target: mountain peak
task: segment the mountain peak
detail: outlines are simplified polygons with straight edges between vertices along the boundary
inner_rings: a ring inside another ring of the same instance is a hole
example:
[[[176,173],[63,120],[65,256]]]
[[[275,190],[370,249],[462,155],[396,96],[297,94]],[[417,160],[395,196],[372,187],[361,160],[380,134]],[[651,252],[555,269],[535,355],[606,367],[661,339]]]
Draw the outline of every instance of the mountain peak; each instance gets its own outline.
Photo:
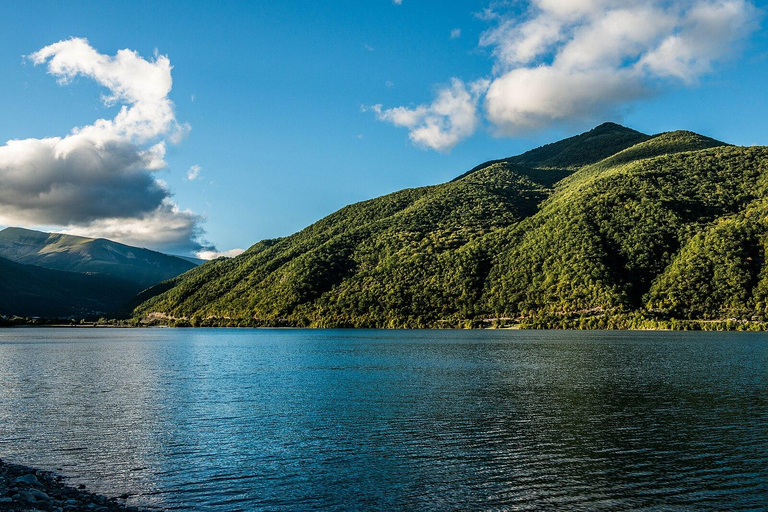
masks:
[[[604,122],[586,133],[596,134],[607,133],[618,131],[640,133],[635,130],[613,122]]]
[[[488,161],[457,177],[454,181],[460,179],[494,164],[504,162],[530,168],[572,172],[584,166],[596,163],[606,158],[641,142],[648,140],[651,136],[612,122],[605,122],[586,132],[530,150],[522,154],[504,159]]]
[[[536,168],[567,170],[573,171],[583,166],[595,163],[618,152],[650,138],[650,136],[629,128],[613,123],[603,123],[590,131],[528,151],[519,156],[508,159],[511,163]]]

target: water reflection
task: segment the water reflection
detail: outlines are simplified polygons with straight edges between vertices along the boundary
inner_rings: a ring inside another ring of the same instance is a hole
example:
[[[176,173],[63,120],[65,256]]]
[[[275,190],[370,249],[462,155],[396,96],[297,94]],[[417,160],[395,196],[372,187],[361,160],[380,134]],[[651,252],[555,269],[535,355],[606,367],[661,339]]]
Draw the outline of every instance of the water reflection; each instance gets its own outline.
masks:
[[[768,418],[767,337],[754,334],[223,330],[88,330],[12,329],[0,333],[0,456],[50,468],[62,467],[76,481],[106,493],[136,492],[134,502],[171,508],[207,510],[404,509],[634,510],[653,509],[765,510],[768,506]]]

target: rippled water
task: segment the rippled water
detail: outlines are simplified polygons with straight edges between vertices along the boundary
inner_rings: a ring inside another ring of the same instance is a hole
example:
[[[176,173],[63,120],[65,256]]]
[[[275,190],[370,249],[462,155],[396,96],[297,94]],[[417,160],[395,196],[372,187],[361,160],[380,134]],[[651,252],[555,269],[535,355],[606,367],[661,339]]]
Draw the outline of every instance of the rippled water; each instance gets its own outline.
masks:
[[[223,510],[724,510],[768,510],[768,335],[742,333],[633,333],[478,331],[348,331],[160,329],[0,329],[0,457],[56,470],[107,494],[133,493],[132,503],[172,509]]]

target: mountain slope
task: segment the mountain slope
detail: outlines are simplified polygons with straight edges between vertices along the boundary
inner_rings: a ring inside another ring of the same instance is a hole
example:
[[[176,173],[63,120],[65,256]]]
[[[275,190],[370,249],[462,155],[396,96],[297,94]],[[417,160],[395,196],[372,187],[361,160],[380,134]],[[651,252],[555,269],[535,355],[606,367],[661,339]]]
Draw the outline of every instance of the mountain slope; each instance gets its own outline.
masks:
[[[533,149],[520,155],[500,160],[494,160],[479,165],[455,179],[457,180],[494,164],[508,163],[527,168],[550,171],[548,175],[553,183],[576,170],[585,166],[597,163],[621,151],[648,140],[650,136],[614,123],[605,123],[585,133]]]
[[[425,315],[436,321],[427,300],[434,293],[433,300],[463,303],[462,290],[477,287],[475,275],[448,276],[455,263],[448,263],[456,250],[470,240],[530,215],[550,190],[524,170],[508,164],[499,164],[461,180],[438,186],[407,190],[347,207],[290,237],[260,243],[236,258],[211,262],[176,279],[174,288],[139,307],[177,316],[210,315],[240,317],[248,310],[248,315],[266,323],[281,322],[306,308],[307,303],[324,304],[331,290],[338,309],[355,311],[328,321],[365,325],[369,320],[384,321],[387,310],[414,301],[423,302],[413,317]],[[362,308],[371,309],[365,318],[355,319]],[[425,279],[432,283],[425,288]]]
[[[178,257],[166,255],[158,252],[129,246],[104,239],[95,239],[63,234],[47,233],[19,228],[10,227],[0,231],[0,256],[19,263],[72,272],[103,274],[134,283],[141,289],[145,288],[174,277],[195,267],[194,263]]]
[[[768,148],[738,148],[689,132],[670,132],[651,137],[613,124],[605,124],[587,133],[510,158],[488,162],[444,185],[407,190],[347,207],[290,237],[261,242],[236,258],[211,262],[145,293],[146,300],[133,311],[143,321],[184,321],[214,325],[293,325],[383,327],[450,326],[542,318],[685,318],[708,319],[761,317],[768,314],[768,269],[764,268],[768,201]]]
[[[7,316],[71,317],[81,318],[86,316],[101,315],[114,310],[138,291],[135,285],[109,276],[85,274],[54,270],[36,266],[19,264],[0,257],[0,315]]]

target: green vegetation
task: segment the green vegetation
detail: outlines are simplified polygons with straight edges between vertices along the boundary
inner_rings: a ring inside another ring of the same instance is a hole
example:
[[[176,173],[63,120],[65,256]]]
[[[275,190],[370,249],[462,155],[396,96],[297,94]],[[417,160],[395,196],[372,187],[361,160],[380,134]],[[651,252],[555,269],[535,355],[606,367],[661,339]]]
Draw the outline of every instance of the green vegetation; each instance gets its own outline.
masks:
[[[108,276],[85,274],[54,270],[31,265],[23,265],[0,257],[0,313],[6,317],[18,316],[27,317],[65,318],[74,317],[81,318],[95,316],[114,310],[140,290],[135,284]],[[5,320],[0,325],[9,323]]]
[[[671,132],[652,137],[614,124],[604,124],[587,133],[507,159],[488,162],[443,185],[406,190],[346,207],[289,237],[260,242],[236,258],[214,260],[144,292],[135,302],[132,318],[145,324],[195,325],[357,327],[508,327],[758,329],[768,317],[768,269],[764,263],[768,239],[768,148],[731,146],[690,132]]]

